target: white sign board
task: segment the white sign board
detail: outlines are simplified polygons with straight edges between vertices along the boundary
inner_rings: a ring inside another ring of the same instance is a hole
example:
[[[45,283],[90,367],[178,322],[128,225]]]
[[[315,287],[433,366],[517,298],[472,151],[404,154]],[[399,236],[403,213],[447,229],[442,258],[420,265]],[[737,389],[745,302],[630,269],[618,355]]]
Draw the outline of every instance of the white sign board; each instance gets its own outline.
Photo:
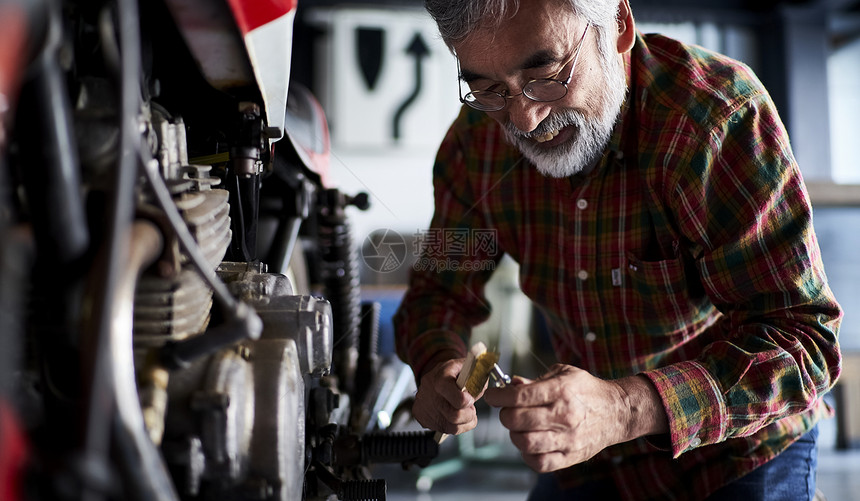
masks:
[[[326,111],[329,122],[333,147],[339,150],[393,148],[436,148],[460,107],[455,60],[439,37],[435,24],[423,9],[413,8],[345,8],[318,9],[311,13],[310,21],[324,31],[323,41],[315,52],[317,72],[314,91]]]

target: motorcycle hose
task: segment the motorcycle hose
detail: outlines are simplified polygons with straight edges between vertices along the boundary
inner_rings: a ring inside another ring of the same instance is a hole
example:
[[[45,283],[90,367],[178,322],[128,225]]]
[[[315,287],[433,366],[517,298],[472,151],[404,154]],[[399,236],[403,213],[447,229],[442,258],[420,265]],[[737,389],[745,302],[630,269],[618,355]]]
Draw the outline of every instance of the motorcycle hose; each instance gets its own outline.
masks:
[[[84,356],[94,357],[84,361],[84,367],[92,368],[86,376],[87,400],[84,425],[83,462],[101,465],[109,464],[112,412],[104,412],[116,404],[116,383],[113,379],[111,344],[114,312],[112,298],[117,290],[129,244],[126,236],[133,217],[138,156],[135,152],[140,149],[140,134],[136,119],[140,109],[138,86],[140,79],[140,39],[137,2],[133,0],[117,0],[117,39],[111,41],[119,47],[120,58],[118,72],[120,104],[119,114],[120,144],[119,162],[115,170],[111,195],[106,212],[109,216],[100,255],[93,269],[94,280],[90,283],[92,314],[83,334],[91,336]],[[85,484],[80,498],[87,501],[102,499],[106,493]]]

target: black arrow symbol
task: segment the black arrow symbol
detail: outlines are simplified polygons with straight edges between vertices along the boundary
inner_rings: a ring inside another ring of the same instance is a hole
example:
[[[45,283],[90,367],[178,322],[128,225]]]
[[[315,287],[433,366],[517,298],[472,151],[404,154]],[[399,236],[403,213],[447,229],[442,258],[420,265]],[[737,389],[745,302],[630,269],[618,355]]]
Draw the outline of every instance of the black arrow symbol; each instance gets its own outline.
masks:
[[[418,96],[421,90],[422,78],[422,59],[429,54],[429,50],[420,33],[416,33],[412,40],[407,47],[405,53],[413,55],[415,62],[415,82],[413,91],[398,108],[393,119],[393,138],[398,141],[400,137],[400,124],[402,116],[406,110]]]

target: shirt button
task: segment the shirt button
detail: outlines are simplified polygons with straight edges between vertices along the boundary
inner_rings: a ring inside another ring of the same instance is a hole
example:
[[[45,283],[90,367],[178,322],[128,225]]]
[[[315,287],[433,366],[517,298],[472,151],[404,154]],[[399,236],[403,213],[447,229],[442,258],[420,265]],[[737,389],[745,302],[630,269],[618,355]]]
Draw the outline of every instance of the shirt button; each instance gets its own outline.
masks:
[[[589,274],[588,273],[586,270],[580,270],[577,274],[577,276],[580,280],[584,281],[584,280],[588,279]]]
[[[576,204],[578,208],[578,209],[583,210],[587,208],[588,204],[587,200],[583,199],[579,199]]]
[[[695,437],[691,440],[690,445],[692,449],[701,445],[701,439],[697,437]]]
[[[595,341],[597,337],[595,333],[593,332],[588,332],[585,336],[585,340],[588,342],[593,342]]]

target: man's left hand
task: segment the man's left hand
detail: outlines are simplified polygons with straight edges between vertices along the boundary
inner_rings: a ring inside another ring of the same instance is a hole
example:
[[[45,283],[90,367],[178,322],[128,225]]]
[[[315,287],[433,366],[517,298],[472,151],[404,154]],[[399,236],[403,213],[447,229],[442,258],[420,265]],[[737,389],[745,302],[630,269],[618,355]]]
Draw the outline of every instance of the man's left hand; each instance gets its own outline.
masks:
[[[525,462],[538,473],[554,471],[588,460],[606,447],[649,434],[666,431],[668,424],[657,391],[644,376],[635,376],[615,381],[603,380],[573,366],[557,364],[536,381],[515,377],[512,384],[504,388],[486,390],[484,398],[489,405],[501,407],[500,422],[509,429],[512,442],[521,451]]]

